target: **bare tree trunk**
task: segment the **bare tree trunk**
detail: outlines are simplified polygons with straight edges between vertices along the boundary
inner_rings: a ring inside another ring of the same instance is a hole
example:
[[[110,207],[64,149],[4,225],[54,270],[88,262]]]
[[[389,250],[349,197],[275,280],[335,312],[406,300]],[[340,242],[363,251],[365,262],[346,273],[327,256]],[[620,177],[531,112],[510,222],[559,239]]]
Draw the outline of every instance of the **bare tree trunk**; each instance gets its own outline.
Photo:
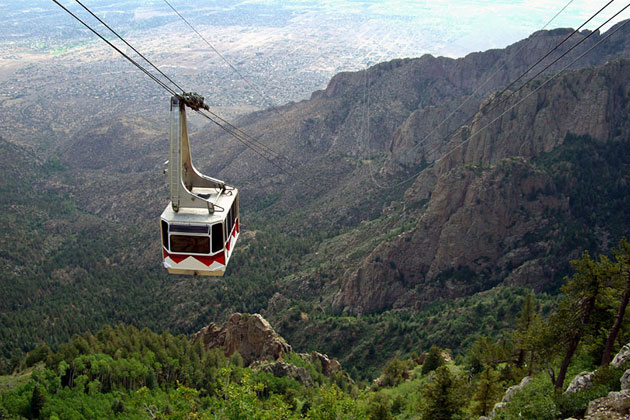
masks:
[[[555,389],[562,389],[566,374],[572,358],[576,350],[581,339],[582,334],[583,333],[579,332],[572,338],[569,344],[569,348],[566,353],[559,370],[555,385]]]
[[[621,327],[627,306],[630,300],[630,271],[628,271],[626,275],[627,275],[627,280],[626,285],[619,308],[617,316],[613,325],[611,329],[607,340],[605,349],[602,357],[601,364],[602,366],[608,364],[612,359],[612,351],[615,340]]]
[[[547,373],[550,378],[552,383],[555,384],[556,380],[555,372],[549,363],[549,359],[545,361],[546,369]]]
[[[588,323],[590,318],[590,314],[594,308],[596,297],[594,296],[587,299],[583,316],[579,327],[569,342],[569,348],[568,348],[559,370],[555,385],[555,389],[562,389],[566,374],[572,358],[580,342],[584,332],[584,328]]]

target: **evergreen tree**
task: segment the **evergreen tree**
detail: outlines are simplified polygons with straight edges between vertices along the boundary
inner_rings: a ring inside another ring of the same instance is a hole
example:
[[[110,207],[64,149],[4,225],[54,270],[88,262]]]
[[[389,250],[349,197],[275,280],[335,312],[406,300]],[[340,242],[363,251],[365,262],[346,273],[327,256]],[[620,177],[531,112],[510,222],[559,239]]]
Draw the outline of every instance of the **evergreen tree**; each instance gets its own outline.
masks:
[[[517,319],[517,327],[515,331],[516,333],[514,338],[520,338],[527,335],[528,330],[533,322],[536,315],[534,298],[532,292],[526,296],[526,298],[522,310],[521,317]],[[514,340],[519,343],[517,345],[518,353],[516,363],[517,367],[522,367],[526,357],[525,340]]]
[[[403,361],[402,361],[397,358],[393,358],[388,364],[384,370],[383,376],[383,380],[382,385],[390,387],[395,386],[407,379],[407,364]]]
[[[616,280],[615,282],[617,287],[622,290],[621,298],[616,317],[612,327],[609,332],[604,351],[602,356],[601,365],[605,365],[611,362],[612,356],[613,345],[622,325],[627,306],[630,300],[630,244],[624,237],[620,242],[617,248],[613,250],[616,262],[615,266],[611,267],[611,271],[615,273]]]
[[[30,408],[31,418],[39,418],[42,407],[43,408],[46,401],[46,397],[38,385],[36,385],[33,390],[33,392],[30,403]]]
[[[441,354],[441,350],[436,346],[432,346],[425,360],[422,365],[422,374],[425,375],[433,371],[444,364],[444,361]]]
[[[536,310],[536,303],[533,294],[530,293],[526,298],[522,310],[521,317],[517,319],[516,329],[511,333],[511,341],[513,342],[516,355],[514,363],[520,368],[527,366],[527,375],[532,375],[536,364],[542,359],[541,354],[542,347],[541,336],[546,330],[544,322]]]
[[[440,366],[434,373],[431,381],[426,385],[422,394],[424,405],[421,415],[422,420],[450,420],[460,412],[462,404],[457,393],[457,389],[456,380],[447,366]]]
[[[606,268],[611,262],[603,255],[600,263],[593,260],[586,251],[580,260],[571,261],[572,266],[577,270],[571,279],[566,279],[566,283],[562,288],[564,295],[559,305],[558,311],[551,319],[552,331],[556,336],[556,340],[563,345],[564,355],[554,385],[556,389],[562,389],[568,368],[589,323],[597,300],[604,286],[606,274]]]
[[[492,410],[495,404],[503,392],[502,384],[499,380],[499,374],[492,368],[488,367],[481,372],[479,383],[473,397],[472,401],[471,414],[474,416],[484,416],[489,414]]]

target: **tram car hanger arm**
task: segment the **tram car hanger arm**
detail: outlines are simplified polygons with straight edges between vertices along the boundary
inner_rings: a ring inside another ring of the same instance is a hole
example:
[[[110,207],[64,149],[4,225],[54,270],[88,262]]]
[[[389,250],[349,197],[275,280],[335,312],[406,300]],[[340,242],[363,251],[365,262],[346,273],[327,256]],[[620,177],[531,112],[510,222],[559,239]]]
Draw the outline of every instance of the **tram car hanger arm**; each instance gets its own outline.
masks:
[[[203,97],[192,92],[171,97],[170,127],[169,140],[168,181],[170,192],[170,201],[161,216],[161,224],[163,264],[171,274],[211,275],[218,276],[223,275],[239,234],[238,190],[222,181],[202,174],[194,166],[188,137],[186,115],[186,105],[194,110],[208,109]]]

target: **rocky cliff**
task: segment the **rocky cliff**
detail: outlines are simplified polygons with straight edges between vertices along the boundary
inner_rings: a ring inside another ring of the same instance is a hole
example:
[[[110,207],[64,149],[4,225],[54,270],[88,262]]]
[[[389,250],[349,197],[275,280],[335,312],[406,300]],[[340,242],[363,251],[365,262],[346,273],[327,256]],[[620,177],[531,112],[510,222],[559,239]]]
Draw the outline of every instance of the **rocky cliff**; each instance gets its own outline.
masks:
[[[625,81],[630,77],[630,60],[613,60],[601,66],[573,71],[537,90],[524,90],[511,102],[520,104],[505,115],[498,109],[486,114],[483,105],[470,126],[462,128],[444,148],[433,166],[424,170],[405,194],[405,205],[410,206],[427,206],[413,229],[379,246],[357,269],[346,272],[340,289],[333,301],[334,308],[356,312],[368,312],[391,307],[417,305],[439,297],[448,298],[469,294],[505,280],[508,284],[525,285],[541,288],[552,277],[553,265],[546,261],[556,227],[548,225],[559,217],[569,221],[571,214],[569,198],[562,195],[548,174],[530,160],[560,146],[569,133],[591,136],[601,143],[617,143],[629,137],[630,125],[626,116],[630,111],[630,89]]]
[[[259,314],[249,314],[235,313],[230,316],[225,326],[220,328],[214,322],[203,328],[191,337],[192,344],[200,341],[206,349],[220,348],[227,357],[237,353],[243,358],[244,365],[278,376],[290,377],[307,386],[313,386],[314,379],[308,370],[282,359],[293,351],[291,347],[271,326],[268,321]],[[348,381],[353,381],[343,370],[338,360],[321,353],[314,351],[310,353],[302,353],[295,355],[305,362],[314,365],[324,375],[329,377],[339,374]]]
[[[228,357],[236,352],[241,355],[246,366],[255,361],[266,360],[275,360],[292,351],[291,346],[287,344],[285,340],[276,333],[268,322],[260,314],[248,314],[234,313],[228,320],[224,328],[212,323],[202,329],[192,337],[192,342],[201,341],[206,349],[221,348]]]
[[[567,212],[568,201],[555,195],[555,188],[548,174],[537,169],[523,158],[509,158],[489,167],[475,166],[458,168],[439,178],[426,209],[413,229],[377,247],[356,271],[347,272],[340,290],[334,300],[335,307],[356,312],[370,312],[395,307],[414,305],[440,298],[451,298],[469,294],[490,287],[500,279],[510,276],[511,282],[518,284],[534,284],[544,281],[544,268],[538,265],[531,267],[532,260],[545,255],[548,247],[547,243],[523,244],[523,236],[547,226],[551,212]]]

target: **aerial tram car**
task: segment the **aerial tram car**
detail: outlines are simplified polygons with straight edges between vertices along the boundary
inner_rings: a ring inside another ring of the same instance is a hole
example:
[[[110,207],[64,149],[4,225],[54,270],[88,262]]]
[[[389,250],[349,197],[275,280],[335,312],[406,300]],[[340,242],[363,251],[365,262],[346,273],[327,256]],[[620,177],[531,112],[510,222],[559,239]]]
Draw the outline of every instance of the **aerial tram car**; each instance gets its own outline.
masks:
[[[238,190],[222,181],[204,175],[197,171],[192,162],[186,122],[186,106],[197,111],[208,108],[201,96],[191,93],[171,97],[170,106],[170,119],[168,175],[168,182],[170,190],[170,202],[161,215],[160,219],[162,244],[163,264],[170,274],[177,274],[223,276],[239,235],[239,219]]]

